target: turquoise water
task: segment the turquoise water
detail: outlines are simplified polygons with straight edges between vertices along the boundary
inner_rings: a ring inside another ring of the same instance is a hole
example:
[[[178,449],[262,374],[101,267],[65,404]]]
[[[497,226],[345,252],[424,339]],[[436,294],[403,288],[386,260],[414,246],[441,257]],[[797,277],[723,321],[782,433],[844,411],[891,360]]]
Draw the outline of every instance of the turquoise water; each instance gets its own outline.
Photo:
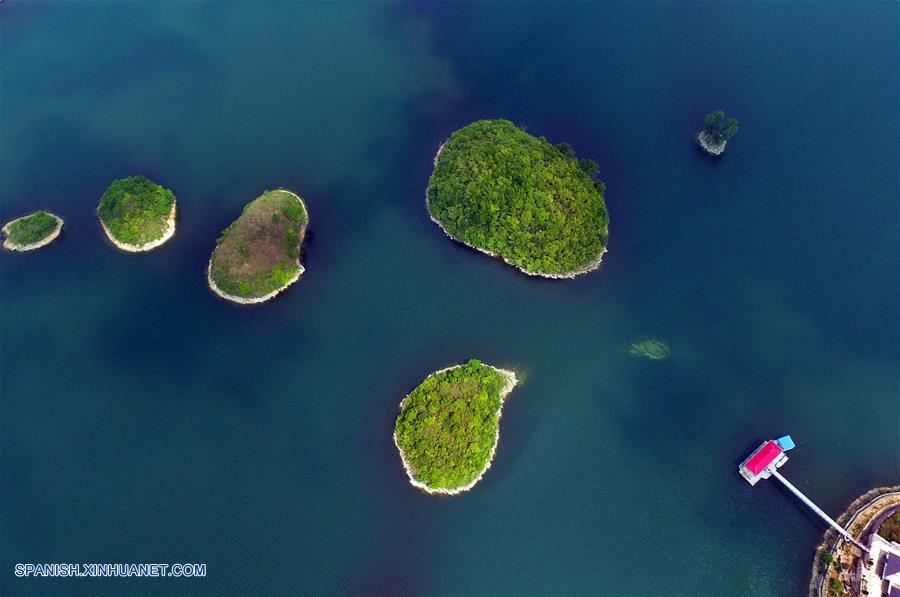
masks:
[[[759,440],[789,432],[799,443],[783,473],[833,515],[869,487],[897,482],[900,471],[900,278],[898,274],[898,4],[890,3],[399,4],[4,2],[0,6],[0,220],[43,206],[67,219],[62,239],[34,255],[0,255],[0,594],[245,594],[249,593],[794,595],[802,593],[822,525],[773,482],[749,487],[734,469]],[[601,270],[571,282],[534,279],[447,240],[427,218],[423,195],[435,150],[450,132],[480,117],[506,117],[599,162],[611,216],[610,245]],[[492,469],[472,492],[455,498],[426,497],[409,487],[390,437],[399,400],[431,371],[473,357],[518,371],[525,380],[504,409],[499,450]],[[271,304],[246,309],[217,300],[205,286],[204,269],[217,234],[262,190],[284,185],[304,195],[311,215],[303,279]],[[138,172],[174,190],[180,204],[179,232],[164,248],[147,255],[119,254],[103,238],[92,210],[110,180]],[[202,562],[209,567],[204,579],[16,579],[16,562]],[[741,130],[719,161],[700,154],[692,141],[704,113],[719,107],[740,118]],[[659,363],[627,356],[628,344],[649,335],[667,342],[673,354]]]

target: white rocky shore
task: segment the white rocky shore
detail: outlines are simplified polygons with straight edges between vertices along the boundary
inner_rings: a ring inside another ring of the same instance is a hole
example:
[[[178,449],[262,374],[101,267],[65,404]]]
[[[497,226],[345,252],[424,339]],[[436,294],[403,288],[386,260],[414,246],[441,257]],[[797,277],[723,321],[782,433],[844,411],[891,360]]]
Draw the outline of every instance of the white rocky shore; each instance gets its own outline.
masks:
[[[545,273],[528,270],[514,263],[504,256],[473,245],[455,237],[444,227],[443,223],[434,217],[431,213],[427,187],[426,186],[425,201],[429,217],[434,223],[438,225],[448,238],[491,257],[500,259],[509,265],[513,266],[521,272],[530,276],[540,277],[552,279],[573,279],[577,276],[593,271],[599,268],[606,250],[605,246],[596,258],[581,268],[573,271],[558,274],[554,273]],[[435,167],[447,141],[440,145],[440,146],[433,160]]]
[[[226,300],[245,305],[263,303],[275,297],[297,281],[305,271],[305,267],[301,264],[299,256],[296,262],[298,270],[292,278],[281,287],[259,297],[252,297],[246,298],[230,294],[220,288],[215,282],[212,277],[212,257],[211,255],[207,268],[207,280],[209,288],[218,296]],[[306,216],[306,223],[301,230],[301,245],[307,228],[309,224],[309,213],[302,199],[294,193],[285,189],[275,189],[289,194],[296,198],[300,204]]]
[[[64,222],[63,219],[56,215],[45,211],[50,216],[55,219],[57,224],[54,230],[46,237],[34,243],[22,245],[12,242],[8,237],[10,228],[14,223],[40,212],[34,212],[8,222],[2,229],[2,233],[7,236],[3,243],[3,247],[9,250],[23,252],[31,251],[48,245],[58,238],[61,233]]]
[[[107,237],[113,245],[122,250],[128,252],[145,252],[157,248],[174,236],[176,229],[177,200],[173,202],[166,224],[166,228],[161,237],[155,240],[139,245],[121,242],[114,237],[101,218],[100,223]]]
[[[298,280],[305,270],[304,266],[298,262],[299,269],[296,274],[283,286],[265,295],[258,297],[245,298],[230,294],[218,287],[212,278],[211,273],[212,259],[210,259],[207,270],[207,274],[208,286],[215,294],[224,299],[241,304],[256,304],[268,301],[282,292]]]
[[[697,138],[699,144],[702,149],[710,155],[717,156],[721,155],[725,149],[727,141],[722,141],[718,144],[709,132],[704,130],[699,132]]]
[[[500,392],[500,406],[497,414],[498,422],[496,434],[489,458],[485,465],[476,478],[466,485],[452,489],[442,488],[433,488],[416,479],[406,454],[398,444],[396,430],[393,434],[393,441],[400,455],[403,466],[411,485],[429,494],[457,495],[470,490],[480,481],[492,464],[499,441],[499,421],[502,415],[502,411],[505,400],[519,381],[514,372],[486,365],[505,377],[507,382]],[[462,365],[455,365],[433,372],[429,377],[464,366]],[[407,395],[401,402],[399,406],[402,413],[404,403],[409,396]]]

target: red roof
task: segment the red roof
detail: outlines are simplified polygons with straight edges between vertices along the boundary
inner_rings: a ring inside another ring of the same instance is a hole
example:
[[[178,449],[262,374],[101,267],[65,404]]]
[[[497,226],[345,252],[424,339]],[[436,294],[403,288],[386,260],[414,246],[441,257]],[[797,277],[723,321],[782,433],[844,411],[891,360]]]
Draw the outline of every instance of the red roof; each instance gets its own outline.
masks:
[[[758,452],[749,459],[746,464],[747,468],[755,475],[760,474],[763,470],[783,453],[782,449],[773,441],[767,441],[758,451]]]

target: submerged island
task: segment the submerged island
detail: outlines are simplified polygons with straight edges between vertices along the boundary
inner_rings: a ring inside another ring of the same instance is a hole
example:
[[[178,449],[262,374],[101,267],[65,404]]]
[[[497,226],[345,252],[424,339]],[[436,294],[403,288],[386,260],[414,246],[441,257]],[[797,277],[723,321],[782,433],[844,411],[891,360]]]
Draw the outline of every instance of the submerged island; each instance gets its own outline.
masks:
[[[285,188],[265,192],[245,206],[241,215],[220,236],[210,259],[207,273],[209,287],[220,297],[242,304],[260,303],[272,298],[299,279],[304,270],[300,260],[300,252],[308,223],[308,213],[301,197]]]
[[[738,128],[738,120],[732,116],[726,119],[724,111],[715,111],[708,114],[704,117],[705,128],[698,133],[697,141],[702,149],[711,155],[718,156],[724,152],[727,141],[733,137],[737,132]]]
[[[473,358],[465,364],[443,369],[431,374],[400,403],[400,413],[395,423],[394,441],[411,484],[431,494],[454,495],[471,489],[481,478],[491,465],[499,439],[499,423],[504,400],[517,384],[515,373],[486,365]]]
[[[64,223],[63,219],[49,212],[41,210],[12,220],[2,227],[2,232],[6,237],[3,243],[3,247],[10,250],[23,252],[37,249],[46,246],[55,240],[60,234]]]
[[[545,138],[533,136],[506,120],[479,120],[457,131],[439,148],[426,193],[426,204],[431,218],[451,238],[516,267],[526,274],[551,278],[571,278],[598,268],[608,241],[608,214],[604,200],[605,183],[595,179],[599,168],[592,160],[578,159],[569,144],[552,145]]]
[[[161,186],[143,176],[133,176],[113,181],[102,195],[98,208],[98,213],[101,225],[109,240],[119,249],[129,252],[145,252],[159,247],[174,235],[176,226],[176,200],[172,191]]]
[[[669,346],[664,342],[655,338],[650,337],[645,339],[633,342],[628,349],[629,355],[638,358],[643,358],[651,360],[662,360],[669,357],[671,353]]]

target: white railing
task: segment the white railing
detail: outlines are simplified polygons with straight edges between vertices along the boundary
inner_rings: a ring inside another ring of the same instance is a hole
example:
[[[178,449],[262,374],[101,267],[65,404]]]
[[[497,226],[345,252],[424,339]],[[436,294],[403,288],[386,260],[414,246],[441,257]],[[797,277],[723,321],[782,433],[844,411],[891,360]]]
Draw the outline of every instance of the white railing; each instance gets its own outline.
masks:
[[[796,496],[837,531],[846,539],[859,547],[864,551],[869,551],[856,541],[851,534],[830,517],[791,483],[776,470],[771,468],[772,475],[776,478]]]

